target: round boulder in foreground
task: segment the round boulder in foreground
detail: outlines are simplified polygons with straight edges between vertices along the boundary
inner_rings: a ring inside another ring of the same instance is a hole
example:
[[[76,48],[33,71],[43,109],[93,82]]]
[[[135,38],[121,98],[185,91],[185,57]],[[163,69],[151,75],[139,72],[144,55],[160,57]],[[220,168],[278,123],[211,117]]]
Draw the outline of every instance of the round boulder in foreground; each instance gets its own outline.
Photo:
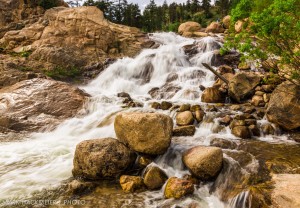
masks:
[[[171,142],[172,131],[173,127],[173,123],[172,119],[168,116],[163,114],[155,113],[129,112],[125,113],[120,113],[116,116],[114,126],[117,137],[119,140],[129,146],[129,148],[137,152],[152,155],[157,155],[164,154],[167,150]]]
[[[123,144],[116,139],[112,138],[105,138],[103,139],[86,140],[81,142],[77,145],[73,162],[74,166],[72,172],[74,177],[80,177],[86,179],[94,180],[99,179],[114,178],[120,175],[128,168],[134,164],[136,158],[136,154]]]
[[[217,147],[197,146],[195,147],[190,149],[186,151],[183,155],[183,161],[186,166],[194,176],[195,176],[202,180],[208,180],[216,176],[222,168],[223,154],[221,149]]]

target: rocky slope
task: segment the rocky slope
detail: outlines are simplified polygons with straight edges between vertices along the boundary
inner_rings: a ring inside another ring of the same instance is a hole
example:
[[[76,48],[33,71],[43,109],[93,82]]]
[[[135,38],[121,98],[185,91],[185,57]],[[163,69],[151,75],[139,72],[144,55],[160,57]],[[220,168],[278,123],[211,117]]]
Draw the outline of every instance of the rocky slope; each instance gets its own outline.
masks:
[[[35,23],[26,25],[25,28],[7,31],[0,41],[0,46],[2,49],[2,54],[14,54],[14,60],[10,60],[13,63],[21,62],[22,69],[26,69],[26,71],[37,71],[42,72],[53,71],[52,73],[61,73],[60,71],[75,70],[77,72],[98,70],[98,74],[103,68],[103,62],[108,58],[117,58],[127,56],[135,56],[142,48],[147,40],[146,36],[136,28],[115,24],[110,22],[105,19],[102,12],[97,7],[80,7],[76,8],[56,7],[46,11]],[[10,20],[5,20],[3,24],[7,24]],[[5,7],[3,9],[10,9]]]

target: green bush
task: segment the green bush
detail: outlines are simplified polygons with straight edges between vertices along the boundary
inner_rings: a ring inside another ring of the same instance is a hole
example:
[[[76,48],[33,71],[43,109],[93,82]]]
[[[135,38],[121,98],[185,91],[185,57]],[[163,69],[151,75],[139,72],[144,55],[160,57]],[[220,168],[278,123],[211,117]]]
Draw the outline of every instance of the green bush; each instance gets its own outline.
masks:
[[[42,7],[47,10],[48,9],[55,7],[59,5],[59,1],[57,0],[39,0],[38,3],[38,5]]]

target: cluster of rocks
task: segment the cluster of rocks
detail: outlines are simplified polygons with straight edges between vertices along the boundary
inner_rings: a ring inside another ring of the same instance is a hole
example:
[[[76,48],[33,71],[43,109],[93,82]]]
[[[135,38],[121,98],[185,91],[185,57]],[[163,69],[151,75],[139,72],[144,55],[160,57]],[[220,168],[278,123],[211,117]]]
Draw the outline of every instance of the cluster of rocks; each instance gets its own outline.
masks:
[[[224,33],[228,28],[229,30],[230,22],[230,16],[225,16],[221,22],[211,22],[209,26],[206,27],[208,28],[202,28],[202,27],[199,23],[190,21],[188,22],[183,23],[179,26],[178,31],[179,34],[185,37],[206,37],[214,34],[215,33]]]
[[[114,125],[117,139],[111,138],[96,139],[83,141],[77,145],[74,158],[74,167],[72,172],[74,177],[86,181],[99,181],[109,179],[118,179],[122,189],[126,192],[133,192],[147,190],[155,190],[160,189],[166,184],[164,191],[165,198],[180,198],[194,192],[194,184],[199,184],[198,180],[205,181],[215,178],[221,170],[223,162],[223,154],[221,149],[216,147],[197,146],[184,152],[182,156],[182,161],[189,170],[192,175],[187,175],[182,178],[171,177],[153,162],[156,156],[164,154],[168,149],[171,143],[173,128],[173,122],[172,118],[164,114],[156,113],[127,112],[125,113],[120,113],[116,116]],[[132,172],[136,174],[127,174]]]

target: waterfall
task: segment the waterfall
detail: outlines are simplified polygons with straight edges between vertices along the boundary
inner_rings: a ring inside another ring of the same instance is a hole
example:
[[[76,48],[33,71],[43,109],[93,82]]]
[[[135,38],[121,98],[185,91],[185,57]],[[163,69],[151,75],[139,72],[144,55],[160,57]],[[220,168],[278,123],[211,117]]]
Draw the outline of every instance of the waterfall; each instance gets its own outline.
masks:
[[[87,85],[79,87],[91,95],[86,106],[88,114],[82,117],[76,117],[65,121],[51,132],[39,133],[34,133],[26,140],[15,142],[0,143],[0,200],[13,199],[24,199],[31,196],[33,192],[58,186],[62,181],[71,177],[72,163],[76,145],[82,140],[109,137],[115,137],[113,122],[114,115],[118,112],[123,111],[121,107],[122,99],[115,96],[120,92],[128,92],[133,99],[145,103],[144,107],[137,109],[143,111],[150,110],[147,104],[149,100],[164,99],[179,103],[199,103],[201,92],[199,85],[210,86],[214,83],[215,76],[201,65],[201,62],[209,63],[215,50],[222,46],[217,37],[208,37],[196,40],[189,38],[184,38],[173,33],[154,33],[149,37],[161,45],[155,49],[145,49],[140,54],[133,58],[126,57],[116,61]],[[183,176],[187,171],[182,169],[181,152],[189,147],[199,144],[207,144],[207,139],[213,132],[214,123],[204,122],[198,128],[195,137],[176,139],[175,137],[168,152],[158,158],[154,161],[171,176]],[[196,189],[194,198],[198,198],[202,207],[224,207],[224,204],[208,191],[207,186]],[[198,54],[191,58],[186,56],[182,47],[191,44],[198,45]],[[153,99],[147,92],[156,87],[162,90]],[[165,203],[161,197],[161,190],[158,199],[153,201],[161,205]],[[218,134],[225,136],[229,135],[228,128]],[[179,202],[183,205],[187,203],[189,198]],[[162,113],[170,114],[169,110]],[[147,194],[155,194],[156,192]]]

